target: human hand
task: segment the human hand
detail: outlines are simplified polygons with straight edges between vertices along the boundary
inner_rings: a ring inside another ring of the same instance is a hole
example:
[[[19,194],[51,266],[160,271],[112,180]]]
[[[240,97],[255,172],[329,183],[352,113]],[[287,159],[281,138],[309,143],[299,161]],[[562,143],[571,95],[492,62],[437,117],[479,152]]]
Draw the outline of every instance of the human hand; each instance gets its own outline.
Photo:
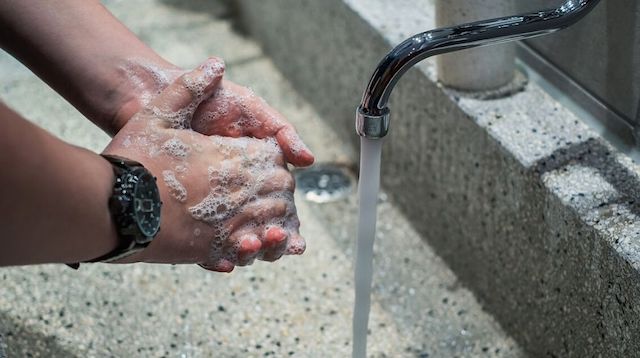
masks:
[[[211,96],[222,79],[223,66],[220,60],[210,59],[197,69],[181,76],[159,94],[142,110],[132,117],[114,138],[104,152],[138,161],[160,178],[158,184],[163,204],[161,231],[147,249],[126,259],[127,262],[197,263],[208,269],[218,271],[231,271],[235,265],[248,265],[256,258],[269,261],[276,260],[284,254],[301,254],[306,246],[298,231],[299,224],[293,200],[294,181],[286,166],[282,150],[273,138],[234,138],[215,135],[207,136],[188,129],[194,112],[203,100]]]
[[[229,81],[223,80],[212,96],[204,100],[195,112],[191,125],[194,130],[203,134],[233,137],[251,136],[257,138],[275,138],[282,149],[287,161],[296,166],[308,166],[313,164],[314,159],[313,155],[303,142],[292,125],[277,111],[266,103],[264,99],[256,95],[252,90]]]
[[[314,160],[313,155],[303,142],[292,125],[277,111],[271,107],[260,97],[256,95],[248,88],[239,85],[227,80],[222,80],[217,86],[212,95],[204,100],[197,109],[190,124],[192,129],[203,134],[236,137],[248,136],[262,139],[267,138],[274,138],[282,148],[286,161],[296,166],[310,166]],[[159,65],[135,61],[130,61],[123,69],[129,79],[129,96],[127,101],[123,101],[120,108],[115,115],[113,123],[118,130],[138,111],[166,86],[186,72],[168,64]]]

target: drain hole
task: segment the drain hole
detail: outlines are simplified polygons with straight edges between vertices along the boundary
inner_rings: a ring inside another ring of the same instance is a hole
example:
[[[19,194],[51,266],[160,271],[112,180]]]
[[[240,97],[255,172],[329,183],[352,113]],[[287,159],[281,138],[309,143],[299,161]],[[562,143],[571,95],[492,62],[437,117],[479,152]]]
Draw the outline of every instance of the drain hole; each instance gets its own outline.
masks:
[[[354,179],[346,167],[336,164],[317,164],[310,168],[301,169],[294,172],[297,184],[296,185],[297,189],[303,193],[305,199],[312,202],[323,203],[339,200],[347,196],[351,193],[353,187]]]

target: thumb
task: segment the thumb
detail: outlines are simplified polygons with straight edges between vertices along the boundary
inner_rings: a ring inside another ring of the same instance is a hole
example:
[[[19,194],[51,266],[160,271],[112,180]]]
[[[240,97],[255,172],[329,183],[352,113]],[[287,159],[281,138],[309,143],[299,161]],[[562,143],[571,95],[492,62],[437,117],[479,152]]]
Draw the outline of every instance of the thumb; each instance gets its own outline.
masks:
[[[184,74],[168,86],[157,96],[150,102],[147,108],[152,111],[154,115],[164,120],[163,123],[166,127],[179,128],[189,128],[193,114],[202,101],[211,96],[223,77],[225,68],[224,62],[218,58],[213,57],[208,59],[197,68]]]

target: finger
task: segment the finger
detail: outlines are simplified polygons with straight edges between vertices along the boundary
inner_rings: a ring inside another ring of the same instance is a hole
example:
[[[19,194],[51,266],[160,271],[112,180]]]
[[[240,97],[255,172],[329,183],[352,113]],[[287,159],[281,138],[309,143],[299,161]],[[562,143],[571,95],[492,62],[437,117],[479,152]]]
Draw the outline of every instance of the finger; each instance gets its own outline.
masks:
[[[288,170],[283,167],[278,167],[263,183],[258,193],[260,195],[265,195],[273,193],[293,193],[295,189],[295,181],[292,175]]]
[[[219,260],[213,263],[206,263],[197,264],[201,267],[206,270],[217,272],[223,272],[227,273],[232,272],[235,266],[232,262],[226,259],[219,259]]]
[[[229,92],[221,84],[212,96],[204,100],[194,113],[192,121],[192,128],[199,133],[207,135],[219,135],[229,137],[239,137],[245,135],[245,128],[241,125],[245,122],[243,110],[229,94]]]
[[[258,162],[261,164],[265,164],[269,163],[274,164],[277,166],[285,167],[286,163],[284,157],[283,152],[278,143],[272,139],[250,139],[249,142],[244,151],[247,155],[247,159],[249,159],[253,162]]]
[[[222,79],[224,72],[224,64],[221,59],[214,58],[210,58],[194,70],[186,73],[180,77],[168,86],[156,97],[151,102],[148,107],[158,116],[164,117],[167,126],[180,127],[188,127],[194,112],[197,107],[203,100],[211,95]]]
[[[259,199],[245,205],[238,214],[229,220],[228,227],[228,232],[233,232],[239,228],[247,224],[251,225],[260,226],[274,218],[285,217],[288,210],[289,204],[286,200],[275,198],[268,198],[264,199]]]
[[[275,261],[281,257],[284,254],[287,247],[288,237],[288,233],[283,228],[274,226],[266,229],[263,236],[262,247],[262,254],[259,258],[264,261]]]
[[[303,237],[296,231],[294,232],[289,232],[289,240],[288,245],[285,252],[286,255],[302,255],[306,249],[306,243]]]
[[[313,163],[315,159],[312,153],[304,143],[293,127],[289,124],[281,128],[276,135],[276,139],[282,150],[287,161],[297,167],[302,167],[309,166]]]
[[[285,255],[299,255],[303,254],[306,248],[306,243],[303,237],[299,233],[300,222],[296,214],[291,214],[287,219],[285,226],[287,228],[289,235],[289,240]]]
[[[284,152],[287,161],[296,166],[310,166],[314,160],[313,155],[300,138],[294,129],[281,114],[271,107],[260,97],[255,95],[248,89],[228,81],[224,81],[219,91],[200,106],[194,115],[192,125],[195,130],[206,135],[220,135],[234,137],[249,135],[257,138],[276,137],[278,143]]]
[[[255,95],[250,95],[246,101],[246,105],[243,106],[245,117],[255,117],[255,122],[260,124],[254,128],[251,128],[252,135],[258,138],[262,138],[275,136],[278,143],[282,149],[288,162],[296,166],[308,166],[312,164],[314,160],[313,154],[311,152],[301,139],[292,125],[288,122],[284,116],[270,106],[260,97]]]
[[[241,238],[237,254],[237,266],[243,266],[250,265],[255,259],[260,252],[262,248],[262,243],[258,237],[254,234],[245,235]]]

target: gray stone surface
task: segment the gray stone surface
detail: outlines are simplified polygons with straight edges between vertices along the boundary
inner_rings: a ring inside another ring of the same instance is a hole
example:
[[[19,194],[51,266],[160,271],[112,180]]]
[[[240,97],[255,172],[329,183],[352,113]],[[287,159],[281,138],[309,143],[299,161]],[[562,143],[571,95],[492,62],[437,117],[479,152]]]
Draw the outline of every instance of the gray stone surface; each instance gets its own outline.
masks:
[[[313,205],[297,199],[303,234],[308,240],[308,250],[303,257],[287,257],[274,264],[259,263],[228,275],[206,272],[195,266],[130,265],[86,264],[77,272],[60,264],[0,269],[0,335],[7,343],[9,357],[258,357],[348,357],[351,349],[351,313],[353,302],[352,265],[356,207],[353,193],[346,201],[325,205]],[[523,355],[516,344],[482,308],[474,297],[393,205],[381,196],[381,217],[376,251],[375,281],[369,349],[371,357],[519,357]],[[137,2],[107,1],[111,10],[163,55],[184,66],[193,66],[208,55],[215,54],[227,59],[228,75],[231,79],[250,86],[291,119],[320,161],[340,162],[352,166],[355,151],[341,141],[335,130],[294,90],[253,42],[233,31],[226,8],[207,2],[166,2],[146,0]],[[25,69],[5,54],[0,54],[1,99],[30,119],[67,141],[99,152],[109,139]]]
[[[400,82],[390,102],[392,112],[391,129],[384,146],[382,183],[393,201],[461,279],[479,296],[485,308],[534,356],[590,356],[627,357],[640,355],[640,300],[638,206],[639,166],[612,148],[575,116],[531,82],[525,90],[509,98],[486,101],[461,97],[437,84],[433,59],[408,72]],[[356,147],[357,139],[353,134],[353,112],[374,66],[392,46],[412,34],[433,28],[433,1],[296,0],[242,1],[242,19],[249,32],[259,39],[281,70],[342,136]]]
[[[6,353],[5,344],[4,344],[2,336],[0,334],[0,358],[6,358]]]
[[[608,1],[602,1],[595,10],[580,23],[568,30],[548,37],[529,41],[531,45],[553,63],[598,97],[636,125],[640,125],[640,56],[640,2],[633,0],[622,0]],[[556,7],[562,1],[552,0],[535,0],[531,1],[516,1],[519,11],[534,11],[538,9]]]

